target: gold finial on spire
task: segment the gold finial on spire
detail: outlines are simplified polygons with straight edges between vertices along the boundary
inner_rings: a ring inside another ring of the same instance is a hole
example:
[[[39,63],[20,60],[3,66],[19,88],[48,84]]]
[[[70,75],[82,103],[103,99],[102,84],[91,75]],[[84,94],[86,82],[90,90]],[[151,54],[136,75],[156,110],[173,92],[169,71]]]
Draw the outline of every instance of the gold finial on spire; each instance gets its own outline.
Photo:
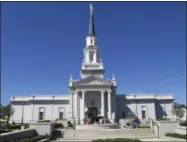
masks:
[[[93,14],[93,5],[94,4],[90,3],[90,13]]]

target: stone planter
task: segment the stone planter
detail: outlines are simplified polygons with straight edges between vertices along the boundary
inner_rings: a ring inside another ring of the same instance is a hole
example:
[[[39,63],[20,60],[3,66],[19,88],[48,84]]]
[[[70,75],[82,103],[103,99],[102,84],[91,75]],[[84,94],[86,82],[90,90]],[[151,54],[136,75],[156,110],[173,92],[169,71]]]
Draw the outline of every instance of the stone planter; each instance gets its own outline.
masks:
[[[41,135],[47,135],[45,134],[50,135],[51,135],[51,134],[54,130],[54,124],[53,123],[45,122],[40,122],[36,123],[31,123],[30,126],[31,129],[35,129],[38,134]]]
[[[159,135],[161,136],[165,136],[166,133],[175,133],[176,132],[176,128],[178,125],[178,121],[156,121],[156,122],[159,126]]]
[[[185,135],[187,130],[187,127],[185,126],[177,126],[176,129],[176,133]]]

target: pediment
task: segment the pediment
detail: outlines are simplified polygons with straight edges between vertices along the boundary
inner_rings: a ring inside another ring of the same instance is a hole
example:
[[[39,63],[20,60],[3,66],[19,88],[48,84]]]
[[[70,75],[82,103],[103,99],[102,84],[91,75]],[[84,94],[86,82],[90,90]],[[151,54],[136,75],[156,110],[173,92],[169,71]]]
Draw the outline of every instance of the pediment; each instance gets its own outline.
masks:
[[[112,82],[111,81],[105,80],[99,77],[95,76],[90,76],[86,78],[85,78],[82,80],[81,80],[74,82],[74,85],[112,85]]]
[[[98,85],[104,84],[106,83],[96,80],[93,81],[89,83],[86,83],[90,85],[93,84],[93,85],[96,84],[100,84]]]

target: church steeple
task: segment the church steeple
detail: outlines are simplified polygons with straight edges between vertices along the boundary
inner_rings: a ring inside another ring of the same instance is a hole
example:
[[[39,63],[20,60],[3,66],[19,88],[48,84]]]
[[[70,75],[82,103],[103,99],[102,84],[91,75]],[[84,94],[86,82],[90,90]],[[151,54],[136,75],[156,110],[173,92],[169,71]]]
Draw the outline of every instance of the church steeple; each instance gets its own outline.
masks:
[[[88,36],[95,36],[95,31],[94,22],[93,9],[93,5],[91,2],[90,7],[90,17],[89,30]]]
[[[102,78],[103,78],[104,74],[104,67],[102,62],[100,58],[100,54],[99,49],[97,46],[97,40],[95,32],[94,20],[93,9],[93,4],[90,4],[90,12],[89,27],[88,36],[86,38],[86,47],[84,49],[84,57],[81,69],[81,77],[83,78],[87,77],[91,75],[98,76]]]

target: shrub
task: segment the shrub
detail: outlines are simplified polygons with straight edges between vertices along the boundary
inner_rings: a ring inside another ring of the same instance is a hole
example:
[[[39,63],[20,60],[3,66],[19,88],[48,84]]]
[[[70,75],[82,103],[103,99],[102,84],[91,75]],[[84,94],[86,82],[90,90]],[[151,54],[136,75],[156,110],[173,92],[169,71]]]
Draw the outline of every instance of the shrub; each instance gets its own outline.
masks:
[[[63,118],[60,118],[56,119],[56,121],[60,120],[65,121],[67,121],[67,119]]]
[[[50,120],[38,120],[40,121],[36,121],[39,122],[50,122]]]
[[[132,124],[129,122],[127,122],[126,125],[129,126]]]
[[[62,123],[55,123],[54,125],[56,126],[53,126],[57,129],[58,128],[63,128],[64,127]]]
[[[1,129],[0,130],[0,134],[5,133],[11,132],[11,130]]]
[[[27,124],[24,124],[25,129],[29,128],[30,125],[26,123]]]
[[[69,127],[73,128],[73,124],[69,121],[68,122],[68,127]]]
[[[150,128],[150,126],[140,126],[137,128]]]
[[[54,130],[52,134],[52,135],[51,139],[54,140],[58,138],[62,138],[63,136],[62,132],[59,130]]]
[[[187,139],[187,135],[184,135],[176,133],[167,133],[166,136],[172,137],[176,138]]]
[[[44,136],[36,136],[34,137],[26,138],[19,140],[15,141],[18,142],[36,142],[48,137]]]
[[[167,121],[171,119],[166,118],[160,118],[156,120],[161,121]]]
[[[18,125],[9,125],[9,129],[21,129],[21,125],[20,124]]]
[[[117,138],[113,139],[104,139],[92,140],[92,142],[143,142],[137,139],[135,139],[121,138]]]
[[[187,126],[187,120],[185,121],[180,123],[180,126]]]

